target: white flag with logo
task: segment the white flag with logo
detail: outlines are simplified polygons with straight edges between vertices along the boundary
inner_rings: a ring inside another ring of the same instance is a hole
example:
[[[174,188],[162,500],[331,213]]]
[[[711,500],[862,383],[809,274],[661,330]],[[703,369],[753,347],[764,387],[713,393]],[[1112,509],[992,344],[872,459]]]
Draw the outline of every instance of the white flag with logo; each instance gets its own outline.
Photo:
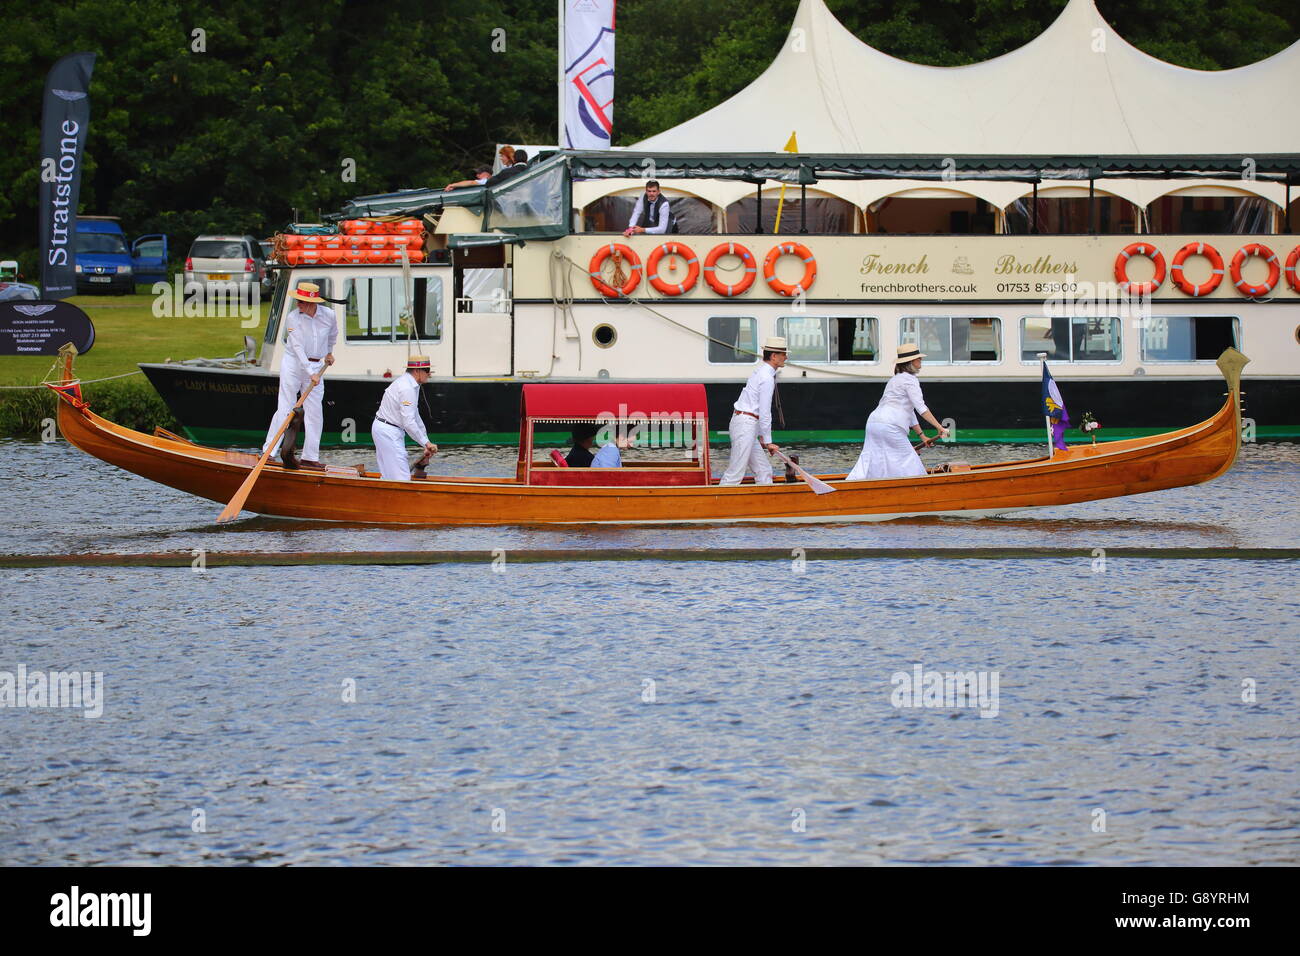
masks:
[[[563,148],[584,149],[606,149],[611,146],[613,125],[615,24],[615,0],[564,0],[565,12],[562,64],[564,70],[563,129],[560,144]]]

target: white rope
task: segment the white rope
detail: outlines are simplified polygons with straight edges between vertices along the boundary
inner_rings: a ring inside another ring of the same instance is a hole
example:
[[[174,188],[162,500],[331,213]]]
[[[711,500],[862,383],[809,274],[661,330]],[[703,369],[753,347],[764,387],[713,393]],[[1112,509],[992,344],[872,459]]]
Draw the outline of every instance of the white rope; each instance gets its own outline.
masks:
[[[89,380],[76,380],[72,383],[67,384],[76,384],[85,385],[117,379],[143,374],[142,370],[137,370],[107,377]],[[21,390],[42,389],[47,386],[44,383],[35,385],[5,386],[0,386],[0,389],[9,390]],[[61,382],[51,384],[66,384]]]

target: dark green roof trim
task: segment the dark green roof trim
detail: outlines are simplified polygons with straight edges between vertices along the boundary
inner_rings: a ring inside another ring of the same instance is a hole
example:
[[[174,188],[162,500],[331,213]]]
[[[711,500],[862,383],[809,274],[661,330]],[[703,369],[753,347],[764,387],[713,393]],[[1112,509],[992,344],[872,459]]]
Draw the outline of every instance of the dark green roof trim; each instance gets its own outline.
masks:
[[[1247,178],[1300,184],[1300,154],[1134,155],[985,155],[947,156],[923,154],[876,156],[849,154],[728,153],[672,153],[626,150],[600,151],[560,151],[568,158],[573,178],[586,179],[651,176],[667,179],[728,179],[750,181],[765,179],[810,184],[822,179],[910,179],[931,180],[976,179],[1037,182],[1059,179],[1162,178]]]

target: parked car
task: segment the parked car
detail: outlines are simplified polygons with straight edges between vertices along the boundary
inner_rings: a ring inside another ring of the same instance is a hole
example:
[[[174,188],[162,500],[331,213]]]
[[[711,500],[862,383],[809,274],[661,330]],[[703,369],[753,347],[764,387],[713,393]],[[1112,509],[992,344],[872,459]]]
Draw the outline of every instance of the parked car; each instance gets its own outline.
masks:
[[[18,281],[22,277],[18,271],[18,264],[16,260],[5,260],[0,262],[0,301],[27,300],[35,300],[40,298],[40,292],[35,286]]]
[[[262,291],[269,290],[271,283],[262,248],[258,240],[251,236],[205,235],[196,238],[191,246],[185,268],[185,286],[188,290],[193,282],[200,287],[204,295],[216,291],[236,291],[246,295],[245,287],[256,283]]]
[[[128,246],[126,237],[116,217],[81,216],[76,219],[76,284],[78,293],[110,292],[117,294],[132,293],[137,283],[150,283],[166,279],[168,236],[160,234],[140,236]]]

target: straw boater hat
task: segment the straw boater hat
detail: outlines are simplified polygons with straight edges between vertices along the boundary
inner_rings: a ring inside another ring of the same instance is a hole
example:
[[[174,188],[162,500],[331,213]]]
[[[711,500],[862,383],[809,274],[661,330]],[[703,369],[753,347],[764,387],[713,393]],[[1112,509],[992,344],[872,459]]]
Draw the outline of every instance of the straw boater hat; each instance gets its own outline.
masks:
[[[407,371],[431,371],[431,362],[429,356],[417,355],[413,355],[408,358],[407,367]]]
[[[919,358],[923,358],[927,355],[921,352],[916,344],[905,344],[898,346],[897,351],[896,363],[907,363]]]
[[[320,294],[318,285],[311,282],[300,282],[295,290],[290,292],[291,296],[301,301],[315,303],[321,303],[325,301]]]
[[[762,351],[788,352],[788,346],[786,338],[778,336],[769,336],[764,341],[762,347]]]

